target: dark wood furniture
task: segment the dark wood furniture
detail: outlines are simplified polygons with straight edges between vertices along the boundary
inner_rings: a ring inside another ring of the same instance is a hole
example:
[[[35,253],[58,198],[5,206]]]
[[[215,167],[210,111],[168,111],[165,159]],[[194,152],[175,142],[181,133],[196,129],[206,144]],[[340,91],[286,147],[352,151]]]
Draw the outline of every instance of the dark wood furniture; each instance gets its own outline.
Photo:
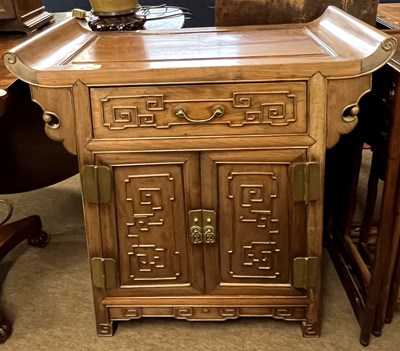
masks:
[[[394,266],[397,256],[398,237],[394,225],[396,214],[398,181],[398,146],[395,138],[377,141],[384,133],[380,128],[385,117],[389,123],[391,114],[389,107],[385,106],[382,93],[391,91],[392,87],[379,85],[385,80],[389,83],[399,84],[396,80],[387,80],[389,66],[385,66],[374,76],[375,88],[360,104],[367,112],[361,115],[363,121],[351,136],[343,138],[336,148],[327,153],[325,224],[327,245],[332,259],[351,303],[361,329],[360,342],[365,346],[369,344],[371,333],[376,336],[381,335],[383,324],[382,313],[385,314]],[[363,153],[365,143],[371,144],[372,159],[368,181],[368,186],[364,212],[360,219],[356,215],[356,205],[360,204],[358,185]],[[384,181],[383,194],[377,202],[379,179]],[[378,222],[374,222],[374,210],[377,203],[381,203]],[[398,110],[398,103],[394,99],[392,108]],[[389,102],[389,93],[384,98]],[[388,134],[389,129],[385,128]]]
[[[386,225],[391,232],[391,244],[389,248],[390,258],[389,265],[382,268],[388,270],[388,278],[382,285],[380,293],[381,298],[378,306],[376,319],[374,326],[374,330],[381,330],[385,322],[390,323],[392,319],[395,308],[398,302],[400,279],[400,248],[399,244],[400,238],[400,49],[398,49],[386,68],[388,80],[392,92],[390,110],[390,130],[386,158],[385,190],[387,187],[387,192],[383,194],[389,198],[388,204],[382,203],[382,207],[381,211],[388,211],[390,214],[389,221]],[[390,33],[400,41],[400,31]],[[386,200],[383,196],[382,202]]]
[[[55,22],[54,21],[53,15],[45,10],[45,8],[42,4],[41,0],[3,0],[0,4],[0,32],[7,31],[31,33],[47,24]]]
[[[113,33],[88,31],[82,22],[72,19],[7,53],[4,58],[9,69],[31,84],[32,97],[44,108],[47,134],[79,156],[98,335],[113,335],[114,322],[154,316],[166,316],[190,320],[222,320],[248,316],[266,316],[302,322],[304,336],[318,336],[320,331],[320,261],[322,250],[323,173],[326,148],[334,146],[342,134],[350,132],[357,124],[358,100],[371,86],[370,74],[392,56],[395,44],[393,39],[338,9],[330,6],[321,19],[309,24],[221,28],[203,28],[170,32]],[[329,28],[342,28],[347,35],[340,35]],[[355,37],[360,45],[352,45]]]
[[[393,212],[392,233],[393,237],[391,249],[391,260],[389,268],[389,272],[392,276],[388,280],[382,291],[383,297],[382,302],[378,305],[377,317],[375,323],[375,328],[379,330],[383,326],[384,322],[390,323],[393,317],[394,312],[399,302],[400,280],[400,177],[400,93],[400,49],[398,49],[387,67],[387,80],[391,89],[391,111],[390,140],[387,153],[388,164],[386,174],[394,179],[394,187],[391,189],[393,193],[394,199],[391,203],[393,207],[389,209]],[[380,4],[378,10],[378,16],[377,21],[383,29],[388,30],[400,41],[400,3],[395,4]]]
[[[375,25],[376,16],[378,4],[378,0],[360,0],[356,1],[342,0],[336,0],[310,1],[306,0],[288,1],[283,0],[279,1],[261,0],[215,0],[216,16],[216,26],[244,25],[265,24],[298,23],[308,22],[315,19],[320,16],[329,5],[333,5],[338,7],[369,24]]]
[[[37,189],[57,182],[78,173],[76,157],[66,152],[62,145],[48,139],[44,132],[42,120],[42,111],[38,105],[32,102],[28,84],[21,82],[5,68],[4,64],[0,61],[0,162],[1,166],[0,179],[0,194],[9,194]],[[47,235],[42,232],[42,224],[39,216],[33,215],[15,222],[0,225],[0,262],[8,252],[25,239],[32,245],[43,247],[46,242]],[[0,54],[26,39],[26,35],[20,34],[4,34],[0,35]],[[5,341],[12,331],[8,322],[4,320],[0,312],[0,343]]]
[[[373,90],[360,102],[362,113],[360,117],[361,123],[351,135],[343,137],[336,147],[327,153],[326,174],[325,220],[326,238],[330,254],[348,295],[361,328],[360,341],[364,346],[369,344],[371,333],[376,336],[381,335],[384,323],[391,320],[398,293],[399,275],[399,198],[400,192],[399,187],[400,145],[399,141],[400,125],[400,87],[399,64],[400,52],[398,49],[390,62],[374,74]],[[364,212],[361,219],[356,217],[356,204],[360,202],[358,195],[358,184],[363,152],[365,142],[371,146],[372,157]],[[382,26],[384,20],[379,20],[379,15],[389,21],[386,9],[395,8],[399,9],[399,5],[386,4],[378,9],[378,23]],[[377,202],[380,206],[378,222],[374,222],[374,210]],[[383,180],[383,193],[378,202],[378,181]],[[399,32],[389,31],[391,35],[400,40]],[[393,23],[393,13],[389,19]]]

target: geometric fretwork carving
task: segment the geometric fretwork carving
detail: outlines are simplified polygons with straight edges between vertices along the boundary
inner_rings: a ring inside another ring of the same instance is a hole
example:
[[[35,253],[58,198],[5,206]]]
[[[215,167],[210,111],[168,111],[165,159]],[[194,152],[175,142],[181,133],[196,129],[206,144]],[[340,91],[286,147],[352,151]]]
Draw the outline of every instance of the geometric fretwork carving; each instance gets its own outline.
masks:
[[[279,270],[278,258],[281,250],[278,246],[279,230],[279,219],[274,217],[275,212],[274,205],[278,197],[278,177],[273,171],[261,172],[262,171],[245,172],[232,171],[228,173],[228,197],[232,202],[232,207],[237,217],[232,219],[236,222],[236,230],[235,235],[241,235],[232,242],[234,246],[227,250],[229,255],[230,263],[230,268],[229,273],[232,278],[253,278],[272,279],[276,278],[280,275]],[[241,267],[236,266],[239,259],[241,262]]]
[[[124,193],[126,206],[122,206],[126,212],[126,239],[129,246],[125,246],[129,262],[129,278],[135,281],[167,281],[177,279],[180,275],[180,264],[179,251],[173,249],[173,234],[170,241],[166,241],[164,233],[169,231],[170,227],[163,229],[166,225],[165,218],[169,220],[168,224],[173,227],[172,204],[175,200],[175,178],[169,173],[147,173],[142,174],[130,174],[124,178],[125,193]]]
[[[292,94],[288,91],[281,91],[277,92],[243,93],[237,93],[233,94],[233,106],[236,108],[253,108],[246,111],[244,120],[240,123],[232,123],[231,126],[236,126],[248,124],[269,124],[272,126],[284,126],[296,121],[297,117],[296,104],[296,95]],[[257,105],[259,109],[254,109]],[[262,98],[267,101],[263,102]]]
[[[175,125],[183,125],[193,123],[185,119],[177,117],[174,112],[177,106],[182,105],[189,106],[190,116],[195,120],[203,120],[209,118],[216,104],[222,105],[225,110],[225,114],[207,121],[208,124],[226,124],[232,127],[242,127],[246,125],[265,124],[272,126],[284,126],[297,121],[297,98],[295,94],[285,90],[263,91],[232,93],[230,97],[204,100],[188,99],[183,100],[173,99],[173,92],[168,97],[164,94],[146,95],[109,96],[101,99],[102,109],[102,125],[111,130],[118,130],[130,128],[150,127],[160,129],[169,128]]]
[[[137,307],[125,307],[127,308],[123,308],[123,313],[124,317],[130,318],[132,319],[136,319],[141,318],[141,309]]]
[[[135,127],[143,127],[156,126],[155,116],[154,111],[164,110],[164,105],[163,96],[159,95],[152,95],[138,96],[143,103],[138,106],[132,105],[129,100],[135,100],[136,96],[131,96],[127,102],[127,97],[108,97],[101,100],[103,112],[102,117],[102,124],[112,130],[118,130]],[[104,111],[110,111],[110,113],[104,113]]]
[[[243,222],[254,223],[260,228],[268,228],[270,233],[277,233],[278,229],[278,219],[271,218],[272,202],[265,201],[266,191],[264,185],[257,184],[253,185],[241,185],[241,190],[242,200],[241,207],[249,209],[247,213],[240,216],[240,221]],[[272,199],[277,197],[277,178],[271,173],[264,173],[264,175],[271,175],[271,186],[268,196]],[[270,206],[268,207],[261,208],[260,205]],[[231,173],[232,177],[236,174],[235,173]],[[239,175],[239,172],[235,175]]]
[[[233,199],[233,189],[232,189],[234,177],[258,176],[262,179],[263,183],[259,184],[240,184],[241,193],[240,206],[246,210],[242,212],[239,218],[241,222],[248,223],[254,223],[259,228],[267,228],[269,234],[278,234],[279,231],[278,226],[280,221],[276,218],[272,218],[273,203],[273,199],[277,198],[278,192],[277,185],[278,181],[273,172],[231,172],[228,177],[230,193],[227,197]],[[268,183],[268,188],[266,188],[267,184],[264,182]]]
[[[170,317],[174,317],[178,319],[195,320],[220,320],[235,319],[242,316],[247,317],[272,317],[277,319],[298,320],[303,321],[306,317],[307,308],[304,306],[282,307],[270,306],[258,307],[211,307],[207,306],[199,307],[190,306],[184,307],[166,307],[152,306],[149,308],[132,306],[130,307],[108,307],[110,314],[111,320],[122,320],[137,319],[143,317],[152,317],[157,316]]]
[[[140,248],[135,248],[135,250],[127,253],[130,255],[137,258],[138,270],[142,272],[146,271],[150,271],[154,268],[164,268],[164,250],[161,248],[157,248],[153,246],[146,246],[148,247],[142,245]]]
[[[108,324],[104,323],[100,323],[98,327],[98,331],[100,335],[112,335],[112,323]]]
[[[182,319],[191,317],[193,314],[193,308],[189,308],[191,307],[187,308],[175,308],[175,317],[179,319]]]
[[[243,246],[242,251],[244,252],[236,254],[236,251],[230,249],[228,252],[230,260],[230,266],[231,268],[229,272],[230,276],[234,278],[263,279],[276,279],[280,274],[278,260],[278,255],[281,249],[275,248],[276,244],[266,242],[262,243],[253,243],[250,245]],[[235,273],[232,269],[235,254],[243,257],[243,266],[246,268],[250,268],[251,270],[246,269],[240,270],[244,273]]]
[[[149,231],[150,226],[159,226],[163,224],[164,220],[161,216],[163,210],[162,205],[163,194],[161,188],[151,187],[141,187],[140,185],[144,180],[150,176],[147,175],[133,175],[125,179],[126,195],[127,193],[126,201],[130,203],[130,207],[132,211],[132,222],[127,223],[129,237],[138,237],[138,231]],[[157,175],[151,175],[151,179],[158,178],[167,178],[172,184],[173,192],[169,199],[170,201],[174,201],[175,196],[174,185],[174,179],[168,174],[161,174]]]
[[[150,280],[149,275],[145,276],[140,275],[140,273],[155,273],[156,270],[163,270],[165,267],[165,250],[161,248],[157,248],[152,245],[140,245],[136,246],[132,246],[132,251],[128,252],[130,260],[130,278],[137,280]],[[169,277],[164,277],[160,280],[172,280],[178,278],[180,274],[179,272],[174,272],[176,273]],[[175,255],[178,259],[179,252],[175,252]],[[178,261],[175,262],[179,265]]]
[[[271,270],[273,254],[281,250],[275,248],[276,244],[272,243],[264,242],[252,242],[251,245],[243,247],[244,255],[243,253],[244,259],[244,265],[249,266],[254,266],[258,268],[256,269],[263,270]],[[279,275],[279,272],[275,272],[276,275]]]

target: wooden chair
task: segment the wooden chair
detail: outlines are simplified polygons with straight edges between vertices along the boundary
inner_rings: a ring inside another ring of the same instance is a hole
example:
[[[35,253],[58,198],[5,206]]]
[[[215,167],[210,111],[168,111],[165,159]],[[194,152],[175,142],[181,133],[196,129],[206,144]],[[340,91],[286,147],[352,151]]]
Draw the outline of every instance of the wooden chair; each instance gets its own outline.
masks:
[[[364,97],[364,105],[360,108],[366,112],[359,117],[363,119],[353,135],[344,138],[338,147],[328,153],[327,164],[326,202],[328,210],[325,214],[325,226],[329,252],[341,279],[361,328],[360,341],[365,346],[369,344],[371,333],[376,336],[381,336],[384,323],[388,321],[387,308],[394,305],[390,302],[395,292],[391,286],[398,258],[400,233],[398,229],[400,182],[399,172],[400,162],[400,144],[398,137],[400,130],[400,73],[387,65],[375,74],[372,92]],[[373,154],[371,163],[364,211],[361,220],[355,218],[355,209],[358,198],[357,190],[362,154],[362,149],[365,142],[369,143]],[[377,203],[378,185],[379,179],[383,180],[383,190],[380,200],[379,215],[375,223],[373,214]],[[396,93],[392,95],[394,86]]]
[[[386,156],[385,182],[384,193],[382,199],[381,217],[380,224],[381,228],[388,231],[387,235],[391,237],[389,250],[383,254],[390,256],[389,265],[382,268],[387,270],[387,279],[382,282],[380,293],[380,297],[374,325],[374,332],[378,332],[382,330],[384,323],[390,323],[392,319],[395,307],[398,299],[400,282],[400,177],[400,77],[400,64],[399,57],[393,58],[391,67],[386,67],[392,84],[390,131],[389,140]],[[400,39],[400,32],[397,30],[396,34]]]

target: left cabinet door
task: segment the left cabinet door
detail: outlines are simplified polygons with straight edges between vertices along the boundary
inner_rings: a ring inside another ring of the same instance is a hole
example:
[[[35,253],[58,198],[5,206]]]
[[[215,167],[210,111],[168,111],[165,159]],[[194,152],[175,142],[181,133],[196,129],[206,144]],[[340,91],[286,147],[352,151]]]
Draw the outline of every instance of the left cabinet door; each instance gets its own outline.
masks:
[[[105,256],[111,256],[117,261],[118,273],[118,288],[108,290],[108,296],[196,295],[204,293],[203,254],[201,248],[190,243],[187,227],[187,212],[201,206],[198,153],[149,153],[140,154],[99,155],[96,163],[110,167],[113,177],[113,199],[107,206],[100,206],[99,217]]]

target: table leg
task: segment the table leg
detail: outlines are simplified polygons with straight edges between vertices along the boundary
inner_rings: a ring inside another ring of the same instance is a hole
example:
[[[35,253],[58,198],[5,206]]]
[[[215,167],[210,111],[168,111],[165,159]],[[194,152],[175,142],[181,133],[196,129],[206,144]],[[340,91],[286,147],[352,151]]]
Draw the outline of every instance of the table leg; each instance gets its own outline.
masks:
[[[46,246],[47,240],[47,234],[42,231],[42,224],[39,216],[35,215],[7,224],[0,225],[0,261],[17,245],[24,240],[27,239],[29,244],[35,246],[42,247]],[[4,343],[11,333],[11,327],[3,318],[1,311],[0,312],[0,343]]]

